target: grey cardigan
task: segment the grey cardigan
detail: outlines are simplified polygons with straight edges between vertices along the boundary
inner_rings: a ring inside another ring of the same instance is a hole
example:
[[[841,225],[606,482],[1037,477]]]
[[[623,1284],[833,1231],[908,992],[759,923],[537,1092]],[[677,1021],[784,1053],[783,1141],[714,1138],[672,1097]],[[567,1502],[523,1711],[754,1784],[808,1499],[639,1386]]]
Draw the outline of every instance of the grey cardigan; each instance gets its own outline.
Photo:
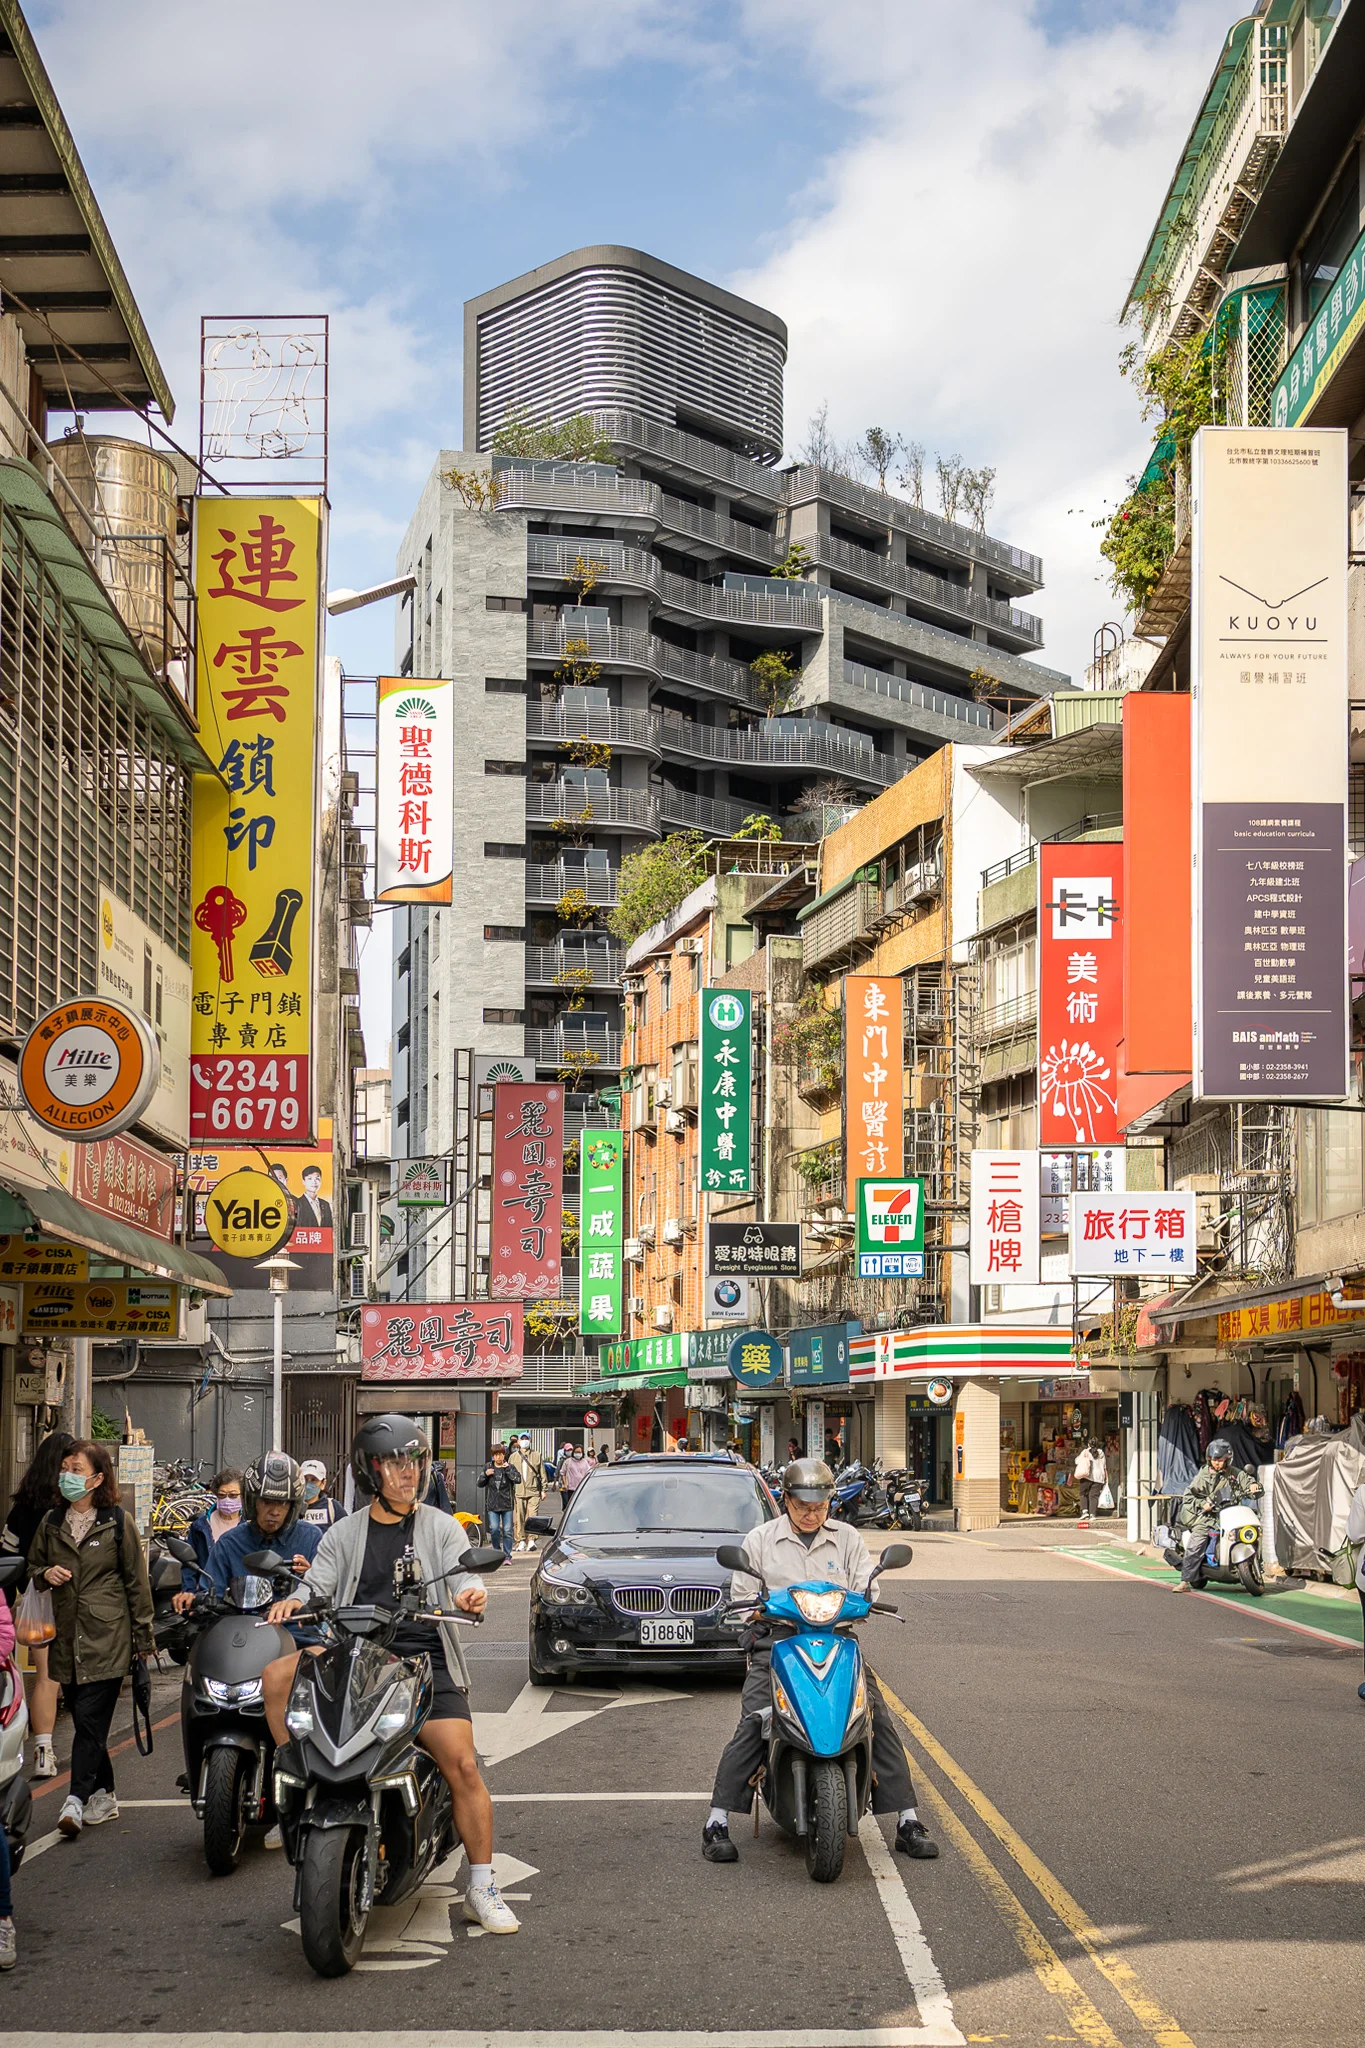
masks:
[[[463,1569],[462,1561],[471,1549],[462,1524],[432,1507],[418,1506],[414,1514],[413,1549],[424,1582],[444,1608],[461,1592],[484,1585],[478,1576]],[[307,1575],[306,1591],[312,1603],[344,1605],[354,1601],[363,1565],[370,1518],[367,1506],[328,1527]],[[470,1682],[459,1639],[459,1623],[439,1624],[448,1670],[458,1689],[468,1692]]]

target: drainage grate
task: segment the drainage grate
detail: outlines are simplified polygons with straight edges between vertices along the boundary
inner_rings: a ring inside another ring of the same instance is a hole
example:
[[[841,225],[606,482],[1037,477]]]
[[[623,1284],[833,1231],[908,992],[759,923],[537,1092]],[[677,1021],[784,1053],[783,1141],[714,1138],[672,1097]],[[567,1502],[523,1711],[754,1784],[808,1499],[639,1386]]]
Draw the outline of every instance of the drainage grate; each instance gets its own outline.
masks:
[[[527,1642],[522,1641],[487,1642],[476,1645],[462,1645],[466,1661],[487,1661],[501,1659],[526,1658],[528,1653]]]

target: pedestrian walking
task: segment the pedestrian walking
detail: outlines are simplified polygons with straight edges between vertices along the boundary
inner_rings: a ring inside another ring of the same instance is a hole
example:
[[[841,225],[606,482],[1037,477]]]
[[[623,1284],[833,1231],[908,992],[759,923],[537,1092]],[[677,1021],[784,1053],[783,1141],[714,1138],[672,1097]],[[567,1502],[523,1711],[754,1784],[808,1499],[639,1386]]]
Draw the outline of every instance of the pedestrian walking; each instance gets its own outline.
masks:
[[[17,1958],[16,1936],[13,1918],[11,1887],[11,1862],[7,1833],[0,1825],[0,1972],[14,1969]],[[12,1611],[7,1601],[0,1599],[0,1666],[13,1662],[16,1638]]]
[[[563,1514],[567,1514],[574,1493],[591,1471],[596,1470],[596,1461],[581,1450],[569,1445],[567,1457],[562,1458],[558,1470],[558,1479]]]
[[[238,1526],[242,1509],[242,1473],[234,1468],[223,1468],[210,1483],[215,1506],[192,1522],[186,1538],[196,1554],[196,1566],[182,1565],[182,1587],[172,1604],[178,1614],[187,1611],[197,1593],[205,1589],[205,1575],[209,1554],[219,1539]]]
[[[485,1489],[485,1521],[489,1543],[509,1557],[512,1553],[516,1475],[508,1460],[506,1445],[499,1443],[492,1447],[490,1462],[478,1479],[479,1488]]]
[[[1356,1562],[1355,1582],[1362,1608],[1362,1613],[1365,1617],[1365,1484],[1361,1484],[1354,1494],[1348,1515],[1346,1534],[1348,1541],[1361,1547],[1354,1553]],[[1358,1687],[1358,1697],[1365,1702],[1365,1682]]]
[[[108,1736],[119,1694],[135,1658],[154,1655],[152,1602],[145,1555],[134,1518],[122,1509],[107,1446],[90,1440],[77,1442],[63,1459],[57,1482],[64,1504],[43,1517],[29,1552],[30,1574],[52,1588],[56,1635],[48,1653],[51,1676],[63,1686],[73,1726],[70,1788],[56,1825],[68,1838],[118,1816],[113,1766],[108,1751]]]
[[[511,1446],[508,1457],[515,1474],[514,1519],[514,1550],[534,1552],[539,1548],[529,1535],[527,1524],[528,1516],[536,1511],[549,1488],[543,1460],[533,1449],[530,1434],[523,1432]]]
[[[9,1513],[0,1537],[0,1554],[27,1556],[42,1518],[62,1501],[57,1479],[63,1460],[75,1446],[76,1439],[65,1431],[54,1431],[39,1445],[13,1496]],[[49,1645],[30,1645],[34,1676],[29,1696],[29,1719],[35,1745],[34,1777],[47,1780],[57,1776],[54,1737],[60,1688],[49,1674]],[[12,1589],[15,1600],[22,1589],[23,1580]]]
[[[1092,1437],[1076,1459],[1073,1475],[1080,1494],[1080,1514],[1078,1527],[1088,1526],[1093,1515],[1098,1513],[1100,1498],[1108,1481],[1107,1465],[1101,1440]]]
[[[325,1463],[319,1459],[306,1459],[301,1462],[300,1469],[304,1484],[304,1503],[299,1518],[311,1526],[325,1529],[344,1517],[346,1512],[341,1503],[326,1492],[327,1471]]]

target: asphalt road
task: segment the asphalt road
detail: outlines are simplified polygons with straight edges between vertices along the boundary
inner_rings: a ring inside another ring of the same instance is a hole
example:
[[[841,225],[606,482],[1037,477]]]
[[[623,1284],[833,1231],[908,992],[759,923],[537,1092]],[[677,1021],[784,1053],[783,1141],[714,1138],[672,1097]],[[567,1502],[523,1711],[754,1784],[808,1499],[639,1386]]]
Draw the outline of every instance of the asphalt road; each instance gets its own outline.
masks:
[[[172,2033],[185,2048],[406,2036],[440,2048],[946,2048],[959,2042],[1086,2043],[1091,2048],[1317,2048],[1358,2042],[1365,1994],[1365,1826],[1362,1822],[1360,1652],[1284,1626],[1261,1607],[1187,1596],[1065,1556],[1066,1533],[1028,1528],[984,1536],[924,1535],[895,1589],[906,1625],[878,1617],[863,1639],[904,1720],[923,1813],[944,1849],[937,1863],[906,1863],[870,1821],[835,1887],[811,1884],[799,1850],[764,1820],[757,1839],[737,1820],[738,1866],[703,1864],[698,1843],[715,1756],[735,1720],[734,1686],[670,1680],[604,1692],[529,1689],[524,1654],[528,1560],[516,1559],[491,1583],[489,1621],[472,1643],[478,1730],[496,1803],[499,1874],[524,1923],[511,1940],[470,1934],[459,1919],[457,1873],[449,1863],[415,1904],[376,1915],[360,1968],[339,1983],[312,1976],[292,1925],[291,1874],[282,1857],[253,1847],[232,1879],[208,1876],[189,1805],[175,1793],[179,1730],[164,1727],[151,1760],[117,1757],[122,1818],[70,1844],[52,1835],[62,1792],[44,1790],[16,1896],[21,1965],[0,1987],[0,2039],[41,2048]],[[169,1682],[157,1718],[174,1710]]]

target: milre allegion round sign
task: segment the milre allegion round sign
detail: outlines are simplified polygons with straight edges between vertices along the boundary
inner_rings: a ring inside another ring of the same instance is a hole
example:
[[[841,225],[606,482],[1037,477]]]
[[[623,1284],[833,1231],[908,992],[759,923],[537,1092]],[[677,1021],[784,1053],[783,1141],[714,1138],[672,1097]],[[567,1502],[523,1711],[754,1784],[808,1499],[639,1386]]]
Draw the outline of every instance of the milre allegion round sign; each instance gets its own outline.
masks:
[[[29,1032],[19,1059],[19,1083],[26,1109],[40,1124],[79,1143],[123,1132],[143,1114],[156,1094],[160,1079],[159,1048],[145,1019],[121,1005],[99,997],[69,1001],[46,1012]]]

